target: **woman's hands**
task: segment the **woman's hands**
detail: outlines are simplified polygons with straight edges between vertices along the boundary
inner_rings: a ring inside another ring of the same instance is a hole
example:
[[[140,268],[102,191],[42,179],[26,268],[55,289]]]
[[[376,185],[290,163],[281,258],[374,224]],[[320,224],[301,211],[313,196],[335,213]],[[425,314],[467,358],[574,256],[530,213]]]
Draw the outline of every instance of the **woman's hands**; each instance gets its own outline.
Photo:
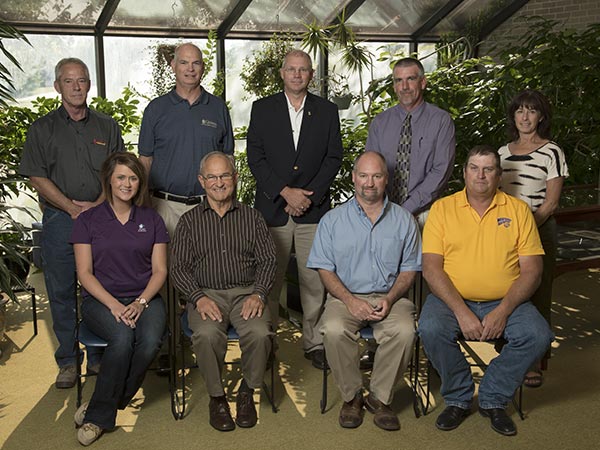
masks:
[[[126,325],[132,328],[136,328],[136,323],[145,308],[144,305],[137,301],[132,302],[126,306],[117,301],[116,304],[111,307],[111,313],[115,318],[118,323],[122,322]]]

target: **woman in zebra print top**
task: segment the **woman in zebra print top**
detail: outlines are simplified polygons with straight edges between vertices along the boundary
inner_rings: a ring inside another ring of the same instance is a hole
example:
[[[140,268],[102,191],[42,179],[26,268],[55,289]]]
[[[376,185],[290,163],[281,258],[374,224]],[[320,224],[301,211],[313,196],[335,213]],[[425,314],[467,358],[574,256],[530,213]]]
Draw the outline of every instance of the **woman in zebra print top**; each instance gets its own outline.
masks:
[[[508,109],[508,134],[511,142],[499,149],[503,171],[500,189],[524,201],[530,206],[537,224],[544,250],[542,281],[540,286],[531,299],[546,320],[551,323],[552,284],[556,255],[556,224],[553,214],[557,209],[564,180],[568,175],[568,169],[563,151],[551,138],[551,110],[549,102],[544,95],[537,91],[527,89],[518,94],[512,101]],[[524,385],[537,388],[542,384],[541,361],[527,373]]]

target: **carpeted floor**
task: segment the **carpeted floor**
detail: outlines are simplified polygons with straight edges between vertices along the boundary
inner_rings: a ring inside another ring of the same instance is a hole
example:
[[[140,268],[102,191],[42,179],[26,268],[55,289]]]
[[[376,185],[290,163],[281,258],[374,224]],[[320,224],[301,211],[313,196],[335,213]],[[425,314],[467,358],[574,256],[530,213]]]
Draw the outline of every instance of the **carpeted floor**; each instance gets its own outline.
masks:
[[[513,413],[519,431],[516,437],[502,437],[490,429],[488,420],[474,413],[456,431],[438,432],[433,423],[441,410],[437,379],[433,379],[434,407],[432,413],[418,419],[413,414],[411,391],[405,383],[399,384],[393,406],[399,412],[402,428],[399,432],[384,432],[373,425],[371,415],[366,413],[364,425],[355,430],[342,430],[337,423],[340,399],[331,377],[329,409],[323,416],[319,410],[322,376],[303,356],[297,330],[289,325],[280,333],[279,374],[276,385],[279,413],[273,414],[265,397],[260,399],[259,424],[253,429],[238,429],[229,433],[216,432],[208,424],[208,400],[200,374],[192,370],[188,379],[188,409],[183,420],[175,421],[171,414],[167,379],[148,372],[143,388],[129,408],[119,414],[117,428],[92,445],[96,449],[128,449],[221,448],[313,450],[324,449],[466,449],[597,449],[600,441],[600,412],[600,303],[600,270],[587,270],[565,274],[556,279],[553,311],[554,329],[557,337],[543,388],[524,390],[524,407],[527,417],[523,422]],[[27,296],[23,296],[21,306],[8,304],[7,329],[2,345],[4,353],[0,361],[0,447],[7,450],[79,449],[72,418],[75,408],[75,390],[57,390],[53,386],[56,370],[52,354],[55,346],[48,306],[43,294],[43,282],[40,274],[33,274],[32,283],[40,292],[39,336],[33,337],[31,314]],[[233,401],[240,376],[238,366],[232,366],[225,374],[229,398]],[[90,398],[93,380],[84,389],[84,398]]]

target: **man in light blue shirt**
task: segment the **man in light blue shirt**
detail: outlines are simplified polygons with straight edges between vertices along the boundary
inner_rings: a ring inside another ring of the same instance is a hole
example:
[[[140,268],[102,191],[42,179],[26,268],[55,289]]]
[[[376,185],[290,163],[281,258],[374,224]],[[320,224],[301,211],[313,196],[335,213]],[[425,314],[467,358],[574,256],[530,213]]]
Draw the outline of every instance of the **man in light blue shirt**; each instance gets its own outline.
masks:
[[[340,425],[345,428],[356,428],[362,423],[363,406],[373,413],[375,424],[384,430],[396,430],[400,428],[397,416],[390,408],[395,385],[410,360],[415,337],[415,306],[405,297],[421,267],[421,240],[418,226],[412,214],[400,206],[388,201],[385,191],[389,176],[384,157],[377,152],[364,152],[355,162],[352,177],[355,187],[355,197],[326,214],[320,221],[307,264],[308,268],[317,269],[328,293],[321,328],[328,361],[344,401],[339,418]],[[357,346],[358,330],[370,324],[378,345],[370,385],[370,393],[364,398]]]

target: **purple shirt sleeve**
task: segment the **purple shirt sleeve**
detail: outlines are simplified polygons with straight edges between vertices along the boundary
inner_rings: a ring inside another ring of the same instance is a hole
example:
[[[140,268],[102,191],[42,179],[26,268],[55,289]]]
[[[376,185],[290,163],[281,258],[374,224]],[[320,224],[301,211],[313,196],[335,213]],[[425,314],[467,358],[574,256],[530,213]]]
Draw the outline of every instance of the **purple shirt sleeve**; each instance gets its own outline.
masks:
[[[401,205],[412,213],[416,214],[426,209],[438,198],[443,194],[452,173],[455,154],[455,142],[454,125],[449,114],[433,105],[424,102],[412,112],[412,140],[408,199]],[[400,106],[395,106],[378,115],[371,124],[366,144],[365,149],[381,153],[386,160],[391,182],[397,162],[397,149],[402,126],[406,113]]]

